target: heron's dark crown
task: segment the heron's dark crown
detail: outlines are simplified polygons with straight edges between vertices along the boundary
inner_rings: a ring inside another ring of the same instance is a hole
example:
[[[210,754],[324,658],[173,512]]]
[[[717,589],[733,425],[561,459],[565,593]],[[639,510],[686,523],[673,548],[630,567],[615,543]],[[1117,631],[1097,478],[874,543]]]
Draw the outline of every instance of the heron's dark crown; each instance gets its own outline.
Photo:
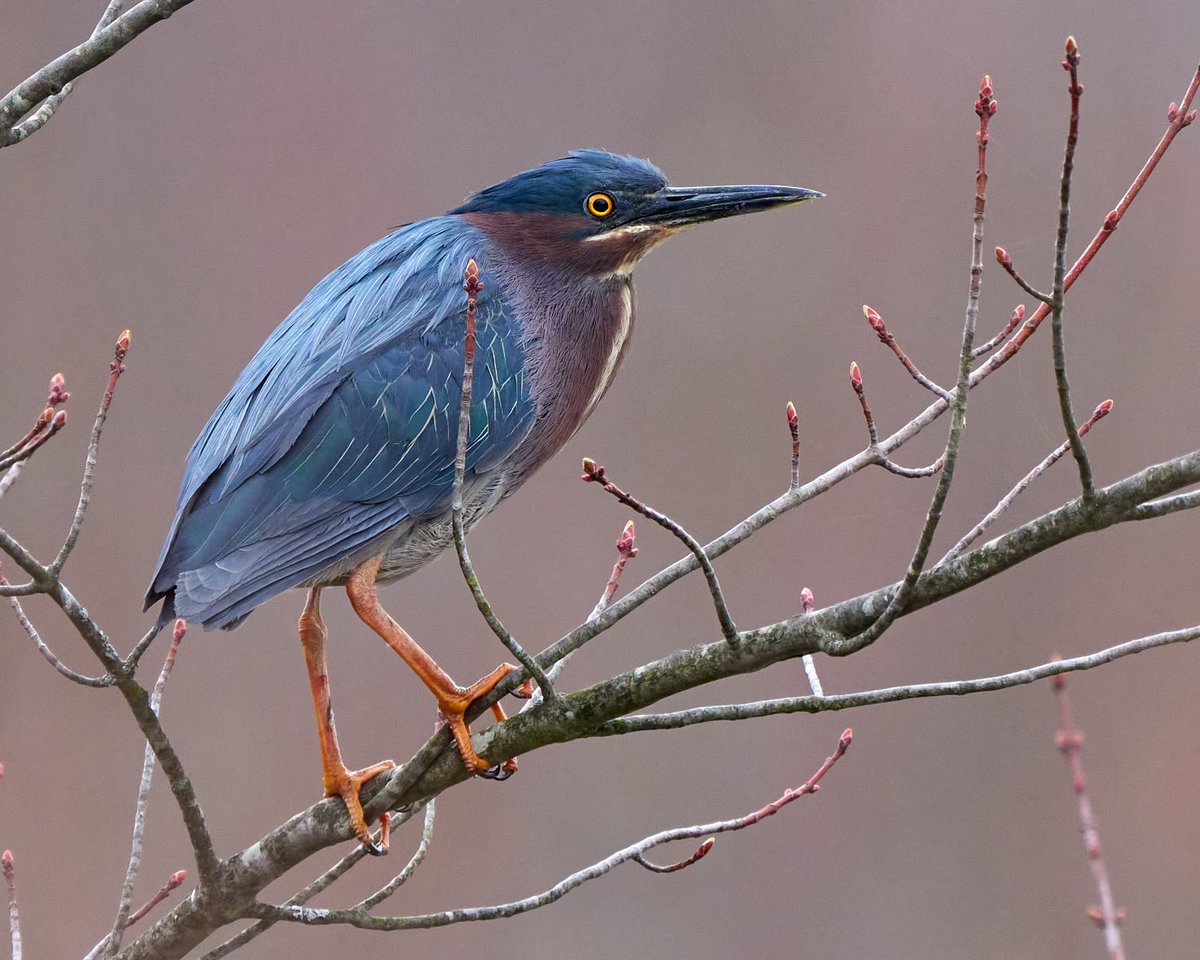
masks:
[[[620,221],[623,210],[631,212],[640,205],[639,201],[664,189],[667,185],[667,179],[658,168],[647,160],[613,154],[603,150],[587,149],[574,151],[567,155],[511,177],[471,196],[450,214],[495,213],[578,215],[582,219],[587,217],[585,205],[589,196],[600,190],[611,194],[618,200],[613,222]]]

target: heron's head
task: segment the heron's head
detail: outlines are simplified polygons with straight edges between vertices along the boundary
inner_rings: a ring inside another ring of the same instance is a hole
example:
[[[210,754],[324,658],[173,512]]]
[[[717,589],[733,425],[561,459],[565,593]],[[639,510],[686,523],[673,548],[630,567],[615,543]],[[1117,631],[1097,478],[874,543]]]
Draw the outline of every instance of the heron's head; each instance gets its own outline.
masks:
[[[798,203],[824,196],[816,191],[798,187],[770,185],[739,185],[672,187],[660,170],[648,161],[597,150],[582,150],[511,177],[478,193],[449,213],[467,218],[515,256],[526,259],[535,267],[553,267],[595,275],[627,274],[646,252],[675,232],[699,223]]]

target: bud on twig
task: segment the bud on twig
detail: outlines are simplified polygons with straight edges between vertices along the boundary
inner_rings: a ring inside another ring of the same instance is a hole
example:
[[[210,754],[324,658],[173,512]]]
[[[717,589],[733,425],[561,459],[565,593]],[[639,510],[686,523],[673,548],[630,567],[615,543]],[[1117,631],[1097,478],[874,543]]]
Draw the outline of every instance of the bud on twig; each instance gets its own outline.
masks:
[[[863,312],[869,324],[883,343],[887,341],[888,332],[885,324],[881,316],[878,312],[868,305],[863,305]]]
[[[51,407],[56,406],[67,401],[70,397],[70,393],[65,390],[65,380],[63,374],[60,372],[54,375],[50,380],[48,392],[47,403]]]
[[[634,522],[630,520],[626,524],[621,535],[616,542],[616,547],[621,557],[630,558],[636,557],[639,551],[636,545],[636,531]]]

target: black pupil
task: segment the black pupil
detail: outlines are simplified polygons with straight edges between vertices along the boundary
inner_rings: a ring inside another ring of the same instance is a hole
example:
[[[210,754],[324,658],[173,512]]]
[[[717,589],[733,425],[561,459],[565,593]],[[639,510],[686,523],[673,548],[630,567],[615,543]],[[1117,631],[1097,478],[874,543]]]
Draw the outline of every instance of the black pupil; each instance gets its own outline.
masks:
[[[598,195],[593,198],[592,204],[594,212],[601,215],[607,214],[611,209],[611,202],[605,195]]]

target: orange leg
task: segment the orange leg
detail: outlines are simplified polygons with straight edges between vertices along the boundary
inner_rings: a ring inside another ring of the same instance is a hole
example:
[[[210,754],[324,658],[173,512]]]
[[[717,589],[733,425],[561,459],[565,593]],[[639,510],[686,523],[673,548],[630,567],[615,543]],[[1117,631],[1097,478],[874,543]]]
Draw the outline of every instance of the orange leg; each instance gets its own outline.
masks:
[[[383,853],[387,847],[377,848],[371,840],[358,795],[361,786],[378,774],[395,767],[391,759],[352,773],[344,765],[336,733],[330,695],[327,663],[325,650],[327,631],[320,614],[319,603],[320,587],[310,589],[305,607],[299,621],[299,635],[304,650],[317,722],[323,769],[323,783],[326,796],[342,796],[351,824],[358,839],[373,853]]]
[[[357,615],[397,652],[435,696],[440,711],[447,720],[465,765],[471,773],[484,773],[490,765],[474,751],[470,739],[470,730],[465,720],[465,713],[472,702],[491,691],[505,676],[516,668],[513,664],[503,663],[477,682],[465,688],[458,686],[394,619],[382,608],[377,597],[376,578],[384,556],[380,555],[359,565],[350,576],[346,586],[348,596]],[[503,717],[502,709],[496,716]]]

